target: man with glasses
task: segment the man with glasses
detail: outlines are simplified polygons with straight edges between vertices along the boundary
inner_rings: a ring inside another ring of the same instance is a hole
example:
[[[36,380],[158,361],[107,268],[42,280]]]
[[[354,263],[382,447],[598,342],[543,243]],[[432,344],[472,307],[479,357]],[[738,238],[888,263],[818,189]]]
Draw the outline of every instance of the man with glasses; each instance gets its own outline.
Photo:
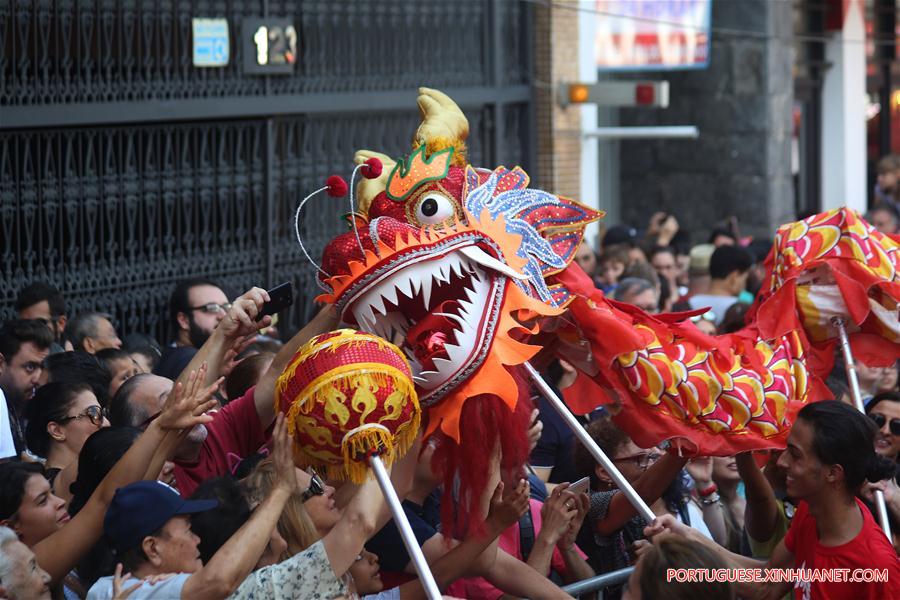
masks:
[[[67,323],[66,306],[64,298],[58,289],[45,282],[39,281],[31,284],[21,290],[15,302],[15,309],[19,319],[30,320],[39,320],[45,323],[52,332],[54,340],[50,348],[50,354],[63,352],[62,341]]]
[[[161,359],[154,372],[158,375],[174,380],[182,372],[201,346],[208,340],[218,323],[225,315],[230,305],[228,298],[217,284],[207,279],[195,278],[181,281],[177,284],[170,297],[169,304],[169,319],[174,335],[174,340],[163,352]]]
[[[0,417],[0,422],[4,427],[0,435],[6,437],[8,431],[12,438],[16,455],[20,455],[26,448],[24,435],[25,425],[22,421],[25,405],[33,396],[40,384],[43,371],[43,362],[49,353],[49,348],[53,340],[52,332],[39,320],[13,320],[5,323],[0,330],[0,388],[6,407],[0,406],[0,411],[5,412],[5,419]]]

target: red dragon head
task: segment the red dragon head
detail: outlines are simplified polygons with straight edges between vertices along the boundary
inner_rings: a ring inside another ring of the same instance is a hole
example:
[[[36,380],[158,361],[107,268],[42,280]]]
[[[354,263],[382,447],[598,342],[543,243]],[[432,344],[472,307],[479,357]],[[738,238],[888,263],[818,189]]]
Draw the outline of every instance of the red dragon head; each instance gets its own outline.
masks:
[[[409,358],[421,403],[429,409],[429,432],[438,428],[459,442],[459,419],[465,399],[482,393],[499,397],[513,409],[519,394],[508,368],[526,362],[539,348],[525,343],[525,320],[559,314],[569,298],[568,290],[552,277],[568,266],[582,239],[584,226],[603,215],[571,200],[529,187],[529,176],[519,167],[489,170],[471,167],[466,161],[467,120],[455,103],[441,92],[421,87],[418,102],[423,117],[409,157],[395,161],[374,152],[360,151],[355,158],[358,164],[377,156],[385,167],[379,178],[361,181],[357,191],[360,211],[352,216],[351,230],[332,240],[324,250],[320,280],[330,292],[321,298],[337,306],[344,322],[398,343]]]

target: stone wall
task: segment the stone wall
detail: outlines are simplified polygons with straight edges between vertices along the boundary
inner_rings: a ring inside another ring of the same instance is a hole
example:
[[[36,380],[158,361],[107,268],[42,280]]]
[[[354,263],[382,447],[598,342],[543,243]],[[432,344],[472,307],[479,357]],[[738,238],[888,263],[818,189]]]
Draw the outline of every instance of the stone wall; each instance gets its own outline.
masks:
[[[652,78],[670,81],[670,107],[666,109],[624,109],[620,111],[621,125],[696,125],[700,132],[699,140],[621,141],[621,220],[642,227],[655,210],[675,213],[696,244],[705,241],[711,227],[732,215],[738,218],[742,235],[770,236],[778,225],[794,218],[794,204],[790,160],[793,94],[792,89],[791,3],[781,0],[743,0],[713,3],[713,27],[748,32],[725,32],[713,35],[710,64],[706,70],[654,74]]]

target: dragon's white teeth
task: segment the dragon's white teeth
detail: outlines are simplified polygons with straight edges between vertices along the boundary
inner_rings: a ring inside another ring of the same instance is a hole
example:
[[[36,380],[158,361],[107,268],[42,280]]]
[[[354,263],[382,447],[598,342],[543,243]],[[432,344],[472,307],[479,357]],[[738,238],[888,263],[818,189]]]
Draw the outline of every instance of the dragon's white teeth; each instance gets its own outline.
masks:
[[[390,334],[389,341],[393,341],[398,334],[402,334],[405,338],[408,327],[408,322],[404,316],[398,312],[395,311],[388,314],[385,320],[390,328]]]
[[[358,313],[356,313],[357,321],[360,329],[364,331],[371,332],[375,329],[375,324],[376,320],[372,314],[372,309],[370,305],[365,305],[360,308]]]
[[[460,325],[460,327],[464,327],[467,325],[467,321],[460,316],[449,313],[437,312],[433,313],[433,315],[442,316],[454,321]]]
[[[378,319],[374,325],[374,329],[373,333],[377,335],[382,338],[390,341],[392,339],[391,332],[391,328],[388,322],[382,319]]]
[[[390,282],[386,282],[388,285],[381,292],[382,298],[387,302],[383,303],[386,305],[388,302],[394,305],[398,304],[397,303],[397,295],[398,289]],[[386,314],[386,310],[380,311],[384,314]]]
[[[451,369],[452,369],[454,364],[452,360],[441,358],[434,358],[433,362],[439,373],[448,374]]]
[[[467,356],[468,351],[466,347],[464,346],[453,344],[446,344],[444,347],[448,355],[450,361],[454,364],[461,365]]]
[[[474,303],[462,300],[458,301],[460,308],[460,314],[465,314],[467,317],[471,314],[474,308]]]
[[[415,277],[411,276],[409,280],[411,284],[411,288],[412,294],[408,295],[412,298],[415,294],[416,295],[421,291],[423,278],[416,276]]]
[[[408,298],[411,298],[413,294],[412,289],[412,281],[408,274],[402,274],[402,273],[397,276],[396,281],[396,287],[399,292],[404,295]]]
[[[517,271],[510,266],[491,256],[479,248],[474,246],[459,249],[460,253],[470,260],[482,266],[493,270],[515,279],[524,280],[528,279],[527,275]]]
[[[445,282],[450,282],[450,265],[445,262],[443,262],[437,265],[437,270],[436,277],[438,281]]]
[[[427,310],[430,308],[430,299],[433,285],[434,281],[431,275],[427,274],[420,279],[422,288],[422,296],[424,308]]]
[[[369,310],[370,320],[374,320],[378,315],[384,315],[388,310],[385,308],[384,299],[380,294],[372,294],[366,299],[369,306]]]
[[[460,254],[454,253],[448,256],[450,269],[451,269],[453,273],[459,277],[461,277],[467,265],[468,264],[463,264]]]

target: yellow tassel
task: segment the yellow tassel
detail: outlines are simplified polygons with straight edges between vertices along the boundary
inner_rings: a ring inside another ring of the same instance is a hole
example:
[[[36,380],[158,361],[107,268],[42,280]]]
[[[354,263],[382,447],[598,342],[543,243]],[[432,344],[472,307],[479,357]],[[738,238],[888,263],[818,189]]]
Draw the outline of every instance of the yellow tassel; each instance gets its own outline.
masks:
[[[375,426],[363,426],[347,434],[342,442],[342,453],[346,474],[350,481],[359,484],[364,482],[367,476],[369,468],[366,457],[370,451],[377,449],[383,449],[381,456],[387,467],[392,463],[395,450],[393,440],[389,431],[383,426],[373,425]]]

